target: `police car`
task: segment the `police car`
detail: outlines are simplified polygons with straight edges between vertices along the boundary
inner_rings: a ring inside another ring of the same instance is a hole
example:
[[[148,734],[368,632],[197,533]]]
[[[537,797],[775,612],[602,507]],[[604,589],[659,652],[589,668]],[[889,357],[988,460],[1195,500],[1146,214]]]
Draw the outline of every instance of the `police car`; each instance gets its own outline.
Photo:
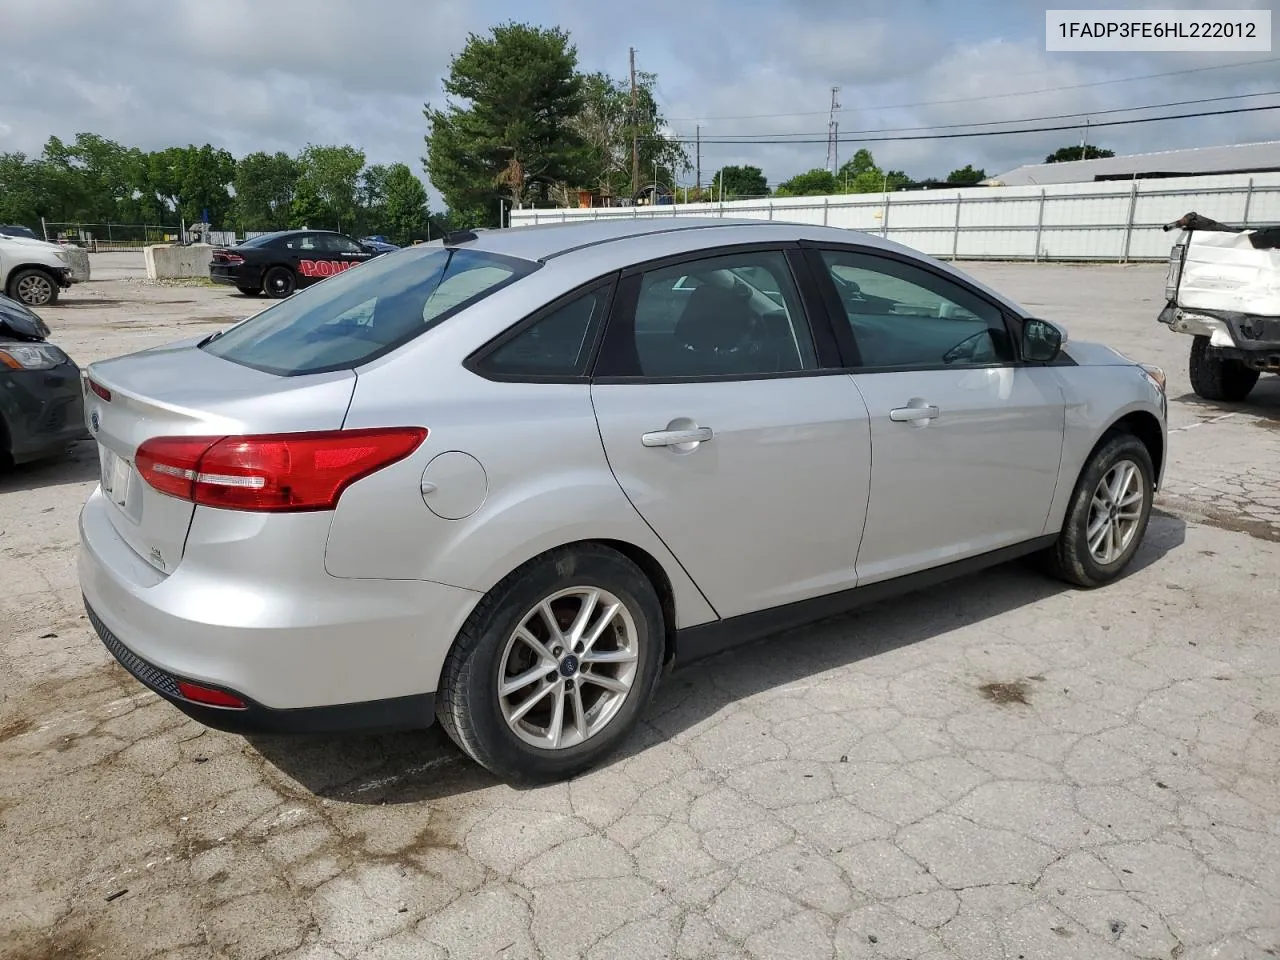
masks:
[[[264,292],[272,298],[285,298],[297,290],[370,260],[384,253],[338,232],[314,230],[292,230],[266,234],[251,238],[235,246],[214,249],[209,267],[212,282],[236,287],[243,295],[254,296]]]

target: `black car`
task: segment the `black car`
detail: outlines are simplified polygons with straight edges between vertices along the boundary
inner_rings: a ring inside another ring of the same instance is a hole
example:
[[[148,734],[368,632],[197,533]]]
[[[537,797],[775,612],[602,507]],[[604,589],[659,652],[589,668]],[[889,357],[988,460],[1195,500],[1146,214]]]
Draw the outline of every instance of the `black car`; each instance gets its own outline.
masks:
[[[264,291],[271,297],[285,298],[297,289],[317,282],[378,256],[382,253],[336,231],[294,230],[267,234],[249,239],[237,246],[214,249],[210,265],[210,277],[213,282],[233,286],[246,295],[255,296]]]
[[[88,437],[83,410],[83,389],[79,367],[61,350],[46,341],[50,330],[38,316],[21,303],[0,294],[0,463],[11,464],[28,462],[60,452],[73,442]]]

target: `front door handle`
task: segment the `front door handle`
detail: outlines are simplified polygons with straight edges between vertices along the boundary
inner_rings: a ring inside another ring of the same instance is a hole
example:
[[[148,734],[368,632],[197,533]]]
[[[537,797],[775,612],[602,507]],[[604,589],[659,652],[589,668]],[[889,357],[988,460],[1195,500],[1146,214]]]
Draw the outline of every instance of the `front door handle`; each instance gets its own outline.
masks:
[[[935,405],[912,401],[908,406],[890,410],[889,416],[891,420],[897,422],[914,422],[919,423],[936,418],[941,414],[939,408]]]
[[[714,435],[710,427],[697,427],[685,429],[666,430],[646,433],[642,435],[643,446],[650,447],[677,446],[687,444],[693,445],[711,440]]]

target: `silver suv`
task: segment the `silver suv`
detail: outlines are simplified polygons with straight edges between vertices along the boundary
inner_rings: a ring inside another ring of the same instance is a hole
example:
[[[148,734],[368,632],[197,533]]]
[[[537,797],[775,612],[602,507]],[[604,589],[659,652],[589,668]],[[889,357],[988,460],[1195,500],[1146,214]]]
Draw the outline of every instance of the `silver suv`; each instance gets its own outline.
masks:
[[[836,611],[1025,554],[1040,553],[1051,571],[1082,588],[1114,581],[1139,549],[1166,454],[1164,375],[1096,344],[1064,343],[1063,331],[948,266],[867,234],[800,225],[694,219],[615,221],[465,234],[389,254],[310,288],[214,336],[94,364],[88,371],[87,417],[101,456],[101,482],[81,512],[80,578],[89,614],[105,645],[141,681],[205,724],[233,730],[309,731],[427,726],[436,716],[467,754],[506,779],[565,778],[599,761],[634,727],[667,663],[696,658]]]

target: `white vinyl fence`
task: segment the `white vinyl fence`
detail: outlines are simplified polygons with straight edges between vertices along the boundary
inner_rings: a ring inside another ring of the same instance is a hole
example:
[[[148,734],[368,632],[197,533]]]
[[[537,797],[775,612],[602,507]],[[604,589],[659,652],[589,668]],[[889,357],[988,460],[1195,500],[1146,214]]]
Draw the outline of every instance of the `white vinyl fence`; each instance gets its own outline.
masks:
[[[878,234],[933,256],[948,259],[1085,260],[1122,262],[1166,259],[1175,235],[1163,233],[1160,227],[1191,211],[1228,224],[1258,226],[1280,223],[1280,172],[1009,187],[984,187],[651,206],[512,210],[511,227],[594,219],[702,216],[776,220],[826,225]]]

